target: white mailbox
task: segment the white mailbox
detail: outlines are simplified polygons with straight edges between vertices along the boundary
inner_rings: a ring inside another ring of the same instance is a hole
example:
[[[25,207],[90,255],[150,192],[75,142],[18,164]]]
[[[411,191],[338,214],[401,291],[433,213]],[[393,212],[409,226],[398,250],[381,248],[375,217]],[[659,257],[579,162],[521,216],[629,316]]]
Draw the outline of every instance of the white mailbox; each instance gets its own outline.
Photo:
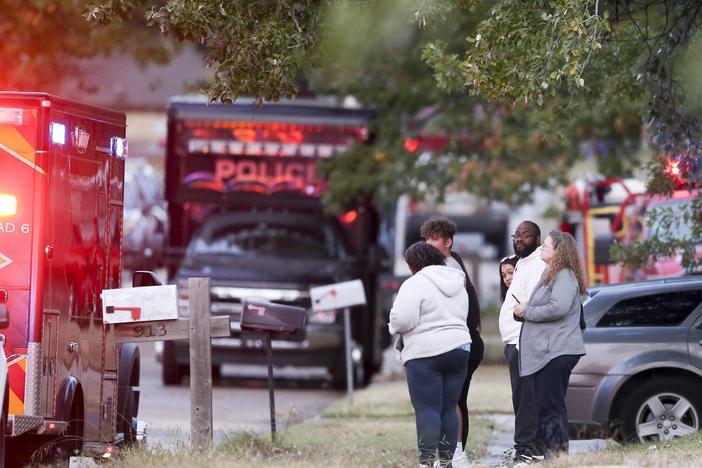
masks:
[[[107,289],[102,291],[103,321],[110,324],[154,321],[161,320],[174,320],[178,318],[178,302],[176,285],[167,285],[163,286],[150,286],[134,288]]]
[[[319,311],[339,309],[353,306],[366,304],[366,297],[362,281],[358,279],[339,283],[310,288],[310,292],[312,307],[313,311]]]

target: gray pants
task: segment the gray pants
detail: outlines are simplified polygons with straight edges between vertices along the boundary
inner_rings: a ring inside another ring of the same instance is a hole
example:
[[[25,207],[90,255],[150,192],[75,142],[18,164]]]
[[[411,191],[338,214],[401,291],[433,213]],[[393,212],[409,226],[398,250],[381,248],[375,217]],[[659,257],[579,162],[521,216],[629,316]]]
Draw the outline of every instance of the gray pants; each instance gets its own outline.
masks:
[[[515,457],[522,455],[543,455],[543,444],[538,437],[538,419],[536,407],[535,389],[533,376],[519,377],[519,353],[515,345],[507,344],[504,349],[504,353],[509,369],[512,393],[512,400],[515,417],[515,430],[514,437]]]

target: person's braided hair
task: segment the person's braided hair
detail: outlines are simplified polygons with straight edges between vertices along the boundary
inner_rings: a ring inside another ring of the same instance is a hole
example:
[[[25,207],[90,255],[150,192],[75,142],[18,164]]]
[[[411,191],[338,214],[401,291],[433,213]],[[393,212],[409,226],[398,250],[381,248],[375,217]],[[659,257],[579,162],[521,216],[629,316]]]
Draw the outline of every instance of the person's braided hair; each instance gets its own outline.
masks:
[[[445,265],[445,258],[442,252],[433,246],[423,241],[418,241],[406,249],[404,257],[411,271],[414,273],[418,272],[427,266],[434,265]]]

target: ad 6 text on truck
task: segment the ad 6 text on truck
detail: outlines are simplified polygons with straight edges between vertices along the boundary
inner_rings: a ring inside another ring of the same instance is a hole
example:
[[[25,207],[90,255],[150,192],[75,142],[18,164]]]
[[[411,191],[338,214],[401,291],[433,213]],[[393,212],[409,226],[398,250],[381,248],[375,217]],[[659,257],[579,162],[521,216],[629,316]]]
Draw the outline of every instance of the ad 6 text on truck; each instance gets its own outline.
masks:
[[[138,405],[139,353],[134,345],[117,345],[111,326],[103,324],[100,300],[101,290],[120,286],[123,188],[125,150],[125,114],[61,99],[45,93],[0,92],[0,316],[5,328],[0,331],[8,369],[3,401],[7,403],[5,452],[1,455],[9,460],[25,456],[67,456],[77,451],[87,455],[108,456],[116,450],[120,442],[134,440]]]

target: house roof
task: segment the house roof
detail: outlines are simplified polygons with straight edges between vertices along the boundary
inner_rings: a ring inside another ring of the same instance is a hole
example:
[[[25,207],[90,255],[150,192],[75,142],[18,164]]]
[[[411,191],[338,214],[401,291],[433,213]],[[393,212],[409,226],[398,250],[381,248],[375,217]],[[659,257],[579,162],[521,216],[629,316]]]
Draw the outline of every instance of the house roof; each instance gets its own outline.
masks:
[[[80,64],[82,71],[82,87],[77,79],[68,80],[56,92],[59,96],[123,111],[138,110],[165,111],[170,96],[183,94],[185,91],[202,88],[212,74],[206,69],[202,55],[193,47],[186,47],[172,56],[170,63],[163,65],[154,64],[142,65],[132,58],[124,55],[100,56],[85,61]],[[94,93],[85,91],[93,89]]]

